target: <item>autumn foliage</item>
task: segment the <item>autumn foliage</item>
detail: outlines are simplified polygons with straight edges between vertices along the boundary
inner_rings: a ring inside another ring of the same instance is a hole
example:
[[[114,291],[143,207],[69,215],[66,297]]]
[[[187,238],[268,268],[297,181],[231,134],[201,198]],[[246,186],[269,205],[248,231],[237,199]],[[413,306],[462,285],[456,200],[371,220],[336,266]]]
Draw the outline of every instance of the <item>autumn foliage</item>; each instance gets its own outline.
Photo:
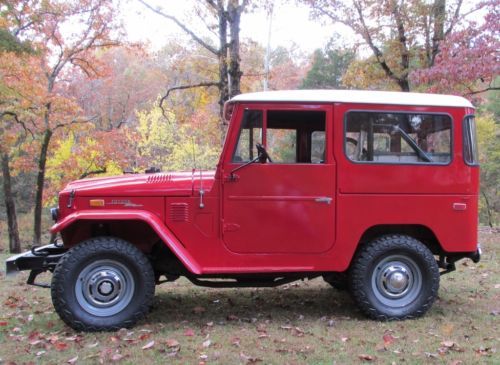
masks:
[[[264,84],[266,47],[250,39],[240,39],[241,20],[249,13],[269,8],[266,1],[195,2],[192,14],[177,18],[169,10],[139,5],[150,16],[157,16],[186,34],[186,41],[167,40],[161,49],[153,51],[149,45],[129,42],[125,31],[116,20],[119,9],[113,0],[0,0],[0,152],[4,163],[2,182],[11,181],[9,189],[2,189],[3,206],[19,205],[18,191],[23,191],[23,206],[33,209],[34,242],[39,242],[43,231],[41,225],[42,208],[54,204],[58,192],[69,181],[80,178],[142,171],[153,166],[166,170],[215,167],[225,131],[220,119],[220,105],[235,93],[262,90]],[[485,92],[498,90],[499,58],[499,1],[490,0],[473,3],[411,0],[406,2],[361,0],[349,2],[341,1],[303,0],[310,8],[314,21],[322,21],[334,36],[336,24],[341,23],[353,30],[352,40],[335,37],[335,50],[329,46],[310,54],[296,48],[277,46],[269,50],[269,69],[267,84],[269,89],[292,89],[302,87],[330,87],[425,91],[464,95],[478,104],[493,105]],[[497,196],[490,188],[488,205],[495,211]],[[484,155],[485,166],[496,166],[495,157]],[[283,16],[276,4],[273,16]]]

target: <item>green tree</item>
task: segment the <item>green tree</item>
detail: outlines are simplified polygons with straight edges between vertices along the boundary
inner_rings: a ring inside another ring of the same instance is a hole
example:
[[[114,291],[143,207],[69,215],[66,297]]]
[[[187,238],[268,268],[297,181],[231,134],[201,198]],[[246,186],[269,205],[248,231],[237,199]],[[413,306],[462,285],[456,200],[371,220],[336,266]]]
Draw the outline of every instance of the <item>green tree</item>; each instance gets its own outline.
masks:
[[[355,53],[350,50],[343,50],[332,47],[330,43],[324,50],[319,49],[314,52],[313,57],[312,66],[303,81],[301,87],[303,89],[340,89],[344,88],[343,82],[343,78],[350,64],[355,59]]]
[[[481,188],[480,211],[480,221],[487,224],[492,227],[500,225],[500,130],[500,124],[496,122],[491,114],[483,114],[476,118],[479,149],[479,153],[481,168]]]

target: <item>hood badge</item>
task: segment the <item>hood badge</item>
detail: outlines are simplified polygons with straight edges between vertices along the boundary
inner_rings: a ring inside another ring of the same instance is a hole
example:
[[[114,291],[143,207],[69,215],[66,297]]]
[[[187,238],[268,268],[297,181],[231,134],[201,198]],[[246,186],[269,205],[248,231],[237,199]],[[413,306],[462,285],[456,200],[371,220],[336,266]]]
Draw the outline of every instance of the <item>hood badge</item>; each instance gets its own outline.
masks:
[[[111,200],[111,202],[106,203],[109,205],[122,205],[125,207],[143,207],[143,204],[136,204],[134,203],[130,200]]]

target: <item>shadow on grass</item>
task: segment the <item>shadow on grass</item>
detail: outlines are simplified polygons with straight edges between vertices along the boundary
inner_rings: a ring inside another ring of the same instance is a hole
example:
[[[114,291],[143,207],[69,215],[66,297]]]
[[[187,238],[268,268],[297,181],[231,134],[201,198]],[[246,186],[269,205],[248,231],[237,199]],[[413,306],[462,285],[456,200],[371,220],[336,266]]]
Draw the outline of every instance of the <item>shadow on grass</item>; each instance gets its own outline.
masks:
[[[343,292],[324,286],[299,283],[276,288],[253,288],[223,289],[201,288],[189,284],[183,285],[168,284],[158,287],[152,311],[147,317],[145,323],[158,323],[171,324],[183,322],[191,326],[202,326],[209,322],[221,324],[231,321],[238,321],[251,323],[256,321],[269,320],[285,323],[301,320],[327,320],[339,318],[364,318],[358,310],[347,292]]]

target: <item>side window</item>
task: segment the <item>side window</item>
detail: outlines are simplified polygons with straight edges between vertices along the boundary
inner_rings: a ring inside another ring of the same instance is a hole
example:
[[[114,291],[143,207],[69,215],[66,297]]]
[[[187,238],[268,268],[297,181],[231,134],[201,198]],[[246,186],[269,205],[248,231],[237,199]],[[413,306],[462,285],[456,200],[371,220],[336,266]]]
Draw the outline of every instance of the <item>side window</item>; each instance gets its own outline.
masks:
[[[474,116],[467,116],[464,120],[463,128],[464,140],[463,154],[465,162],[470,165],[479,165],[478,155],[477,142],[476,131],[476,127],[475,123]]]
[[[232,157],[232,162],[247,162],[257,157],[257,151],[255,145],[258,143],[262,143],[262,136],[263,114],[262,110],[248,110],[247,108],[244,112],[237,144]]]
[[[383,163],[416,163],[445,164],[451,161],[451,150],[452,122],[450,117],[446,115],[399,113],[357,112],[349,112],[346,117],[344,146],[347,157],[353,161]]]
[[[270,110],[267,114],[266,143],[266,150],[274,163],[292,164],[297,163],[323,163],[325,159],[325,134],[326,114],[324,111]]]

